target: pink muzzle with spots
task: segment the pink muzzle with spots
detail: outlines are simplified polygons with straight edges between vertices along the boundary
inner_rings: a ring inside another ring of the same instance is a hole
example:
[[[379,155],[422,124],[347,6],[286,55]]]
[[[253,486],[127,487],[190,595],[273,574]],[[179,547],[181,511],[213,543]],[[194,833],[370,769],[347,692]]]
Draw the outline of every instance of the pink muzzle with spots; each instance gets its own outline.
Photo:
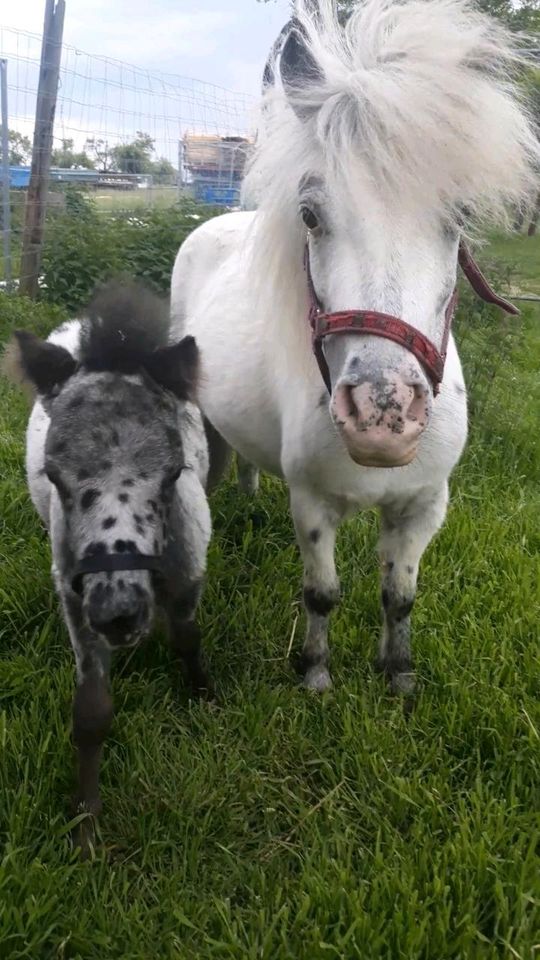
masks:
[[[365,382],[358,386],[338,385],[332,399],[332,414],[353,459],[363,466],[394,467],[409,464],[415,457],[419,438],[426,428],[431,400],[424,386],[395,377],[387,382],[376,384]],[[446,307],[444,328],[440,346],[436,345],[417,329],[398,317],[370,310],[356,310],[326,313],[316,292],[311,273],[309,243],[305,243],[305,260],[309,297],[309,321],[311,329],[313,350],[324,382],[331,395],[332,389],[329,370],[323,348],[324,338],[340,334],[377,336],[392,341],[414,355],[430,381],[433,398],[437,397],[443,377],[449,337],[458,299],[456,287]],[[459,263],[470,284],[481,299],[498,306],[509,314],[518,315],[519,311],[513,304],[497,295],[493,290],[462,241],[459,248]]]

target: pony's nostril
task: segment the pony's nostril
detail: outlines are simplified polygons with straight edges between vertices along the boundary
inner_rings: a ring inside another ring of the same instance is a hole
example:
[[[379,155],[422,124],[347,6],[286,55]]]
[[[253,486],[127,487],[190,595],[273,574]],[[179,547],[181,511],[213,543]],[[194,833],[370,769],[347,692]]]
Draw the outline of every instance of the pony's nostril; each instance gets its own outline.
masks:
[[[338,387],[334,394],[332,401],[332,407],[334,415],[337,421],[344,422],[349,418],[358,416],[358,411],[355,402],[352,385],[345,384]]]
[[[406,418],[411,421],[417,422],[421,425],[425,425],[429,412],[429,393],[427,389],[420,384],[415,384],[410,387],[414,394],[406,413]]]
[[[122,615],[115,618],[107,624],[105,629],[107,633],[118,635],[123,634],[130,634],[134,632],[137,627],[139,621],[139,617],[138,613],[133,615]]]
[[[120,644],[139,631],[147,619],[148,613],[148,608],[145,601],[141,600],[127,606],[125,604],[119,613],[113,608],[93,609],[89,611],[89,622],[93,630],[105,636],[110,640]]]

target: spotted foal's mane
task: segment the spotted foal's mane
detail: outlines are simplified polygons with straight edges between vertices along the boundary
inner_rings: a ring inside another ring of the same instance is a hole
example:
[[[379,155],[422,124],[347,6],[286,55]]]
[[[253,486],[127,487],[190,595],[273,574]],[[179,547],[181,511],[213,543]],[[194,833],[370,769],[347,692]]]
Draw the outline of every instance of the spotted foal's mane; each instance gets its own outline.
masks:
[[[168,345],[170,320],[167,300],[158,297],[136,280],[110,282],[96,293],[93,299],[81,316],[80,361],[87,369],[126,372],[131,372],[141,367],[148,356]]]

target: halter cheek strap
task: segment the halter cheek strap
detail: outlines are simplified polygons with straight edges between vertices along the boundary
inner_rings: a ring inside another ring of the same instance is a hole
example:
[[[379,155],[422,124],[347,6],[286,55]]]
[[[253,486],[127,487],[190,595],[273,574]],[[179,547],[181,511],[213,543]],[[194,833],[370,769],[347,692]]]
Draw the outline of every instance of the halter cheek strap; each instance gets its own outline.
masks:
[[[417,329],[398,317],[375,311],[357,310],[325,313],[314,286],[310,263],[309,243],[306,243],[304,263],[306,272],[309,298],[309,321],[311,329],[313,350],[324,382],[330,394],[332,389],[329,371],[323,349],[323,342],[326,336],[340,334],[374,335],[388,339],[405,348],[415,356],[424,369],[431,382],[434,396],[438,395],[443,377],[450,332],[458,301],[457,287],[453,292],[445,310],[445,321],[440,349]],[[459,249],[459,263],[466,277],[478,296],[486,302],[497,305],[510,314],[518,315],[519,311],[515,306],[495,293],[473,259],[465,244],[461,241]]]
[[[76,566],[72,579],[72,588],[77,594],[82,594],[82,580],[85,575],[95,573],[147,570],[162,575],[164,569],[162,556],[146,555],[127,552],[119,554],[106,554],[82,559]]]

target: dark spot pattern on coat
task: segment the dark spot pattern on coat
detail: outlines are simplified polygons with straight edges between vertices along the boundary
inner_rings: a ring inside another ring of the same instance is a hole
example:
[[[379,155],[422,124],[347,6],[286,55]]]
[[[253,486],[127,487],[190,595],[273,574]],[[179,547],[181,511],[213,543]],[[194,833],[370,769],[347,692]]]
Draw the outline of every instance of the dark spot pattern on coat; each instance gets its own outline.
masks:
[[[100,491],[94,489],[90,489],[85,491],[81,497],[80,505],[83,510],[87,510],[99,499],[100,495]]]
[[[117,522],[116,518],[112,517],[108,517],[105,521],[103,521],[102,527],[104,530],[108,530],[113,528],[116,524]]]
[[[322,617],[327,617],[336,605],[337,601],[336,595],[326,594],[314,588],[306,587],[304,590],[304,602],[308,611]]]
[[[85,557],[95,557],[102,556],[107,554],[107,545],[103,542],[99,541],[95,541],[90,543],[86,548],[84,552]]]

